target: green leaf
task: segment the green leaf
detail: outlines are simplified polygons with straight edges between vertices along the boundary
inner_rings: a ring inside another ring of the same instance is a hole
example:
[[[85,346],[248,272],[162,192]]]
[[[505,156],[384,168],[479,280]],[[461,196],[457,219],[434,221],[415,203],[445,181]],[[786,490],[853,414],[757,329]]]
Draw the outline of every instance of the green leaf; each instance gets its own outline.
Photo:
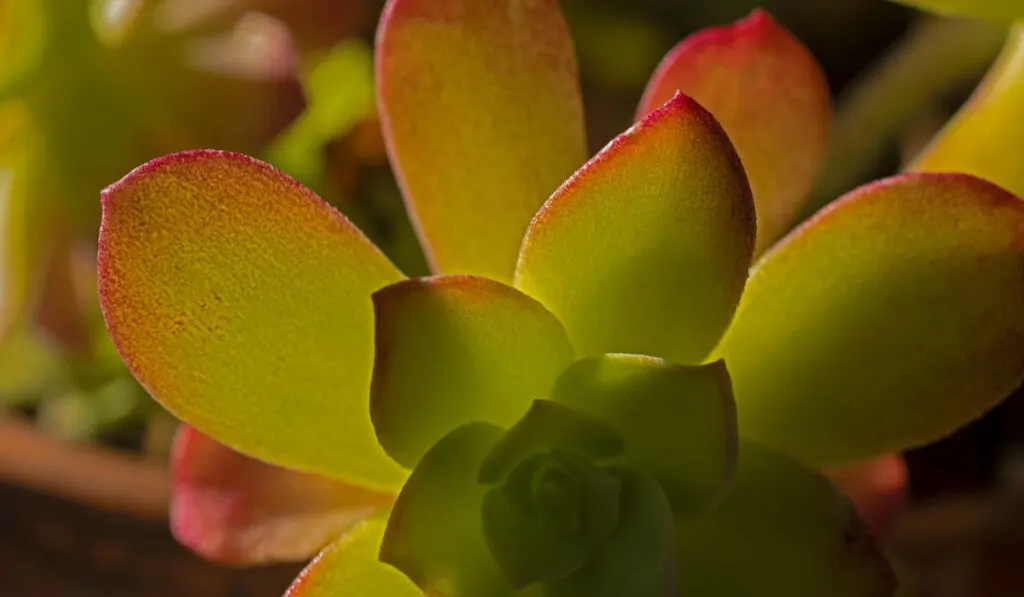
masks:
[[[954,118],[922,154],[916,158],[911,168],[918,171],[956,171],[975,175],[1000,185],[1024,198],[1024,171],[1017,149],[1024,135],[1024,72],[1024,22],[1011,30],[1004,50],[973,95]]]
[[[713,511],[695,517],[677,518],[678,572],[678,595],[784,595],[792,597],[892,597],[896,583],[887,562],[847,499],[832,486],[824,476],[755,443],[743,440],[740,445],[739,463],[736,477],[724,498]]]
[[[515,286],[541,302],[562,321],[577,352],[583,356],[615,352],[653,355],[684,364],[695,364],[705,358],[729,323],[744,285],[754,245],[755,227],[753,202],[742,166],[726,135],[714,118],[694,101],[681,94],[611,142],[553,195],[532,221],[521,250]]]
[[[431,448],[421,460],[407,481],[394,506],[381,548],[380,559],[400,569],[431,597],[509,597],[515,592],[494,560],[486,544],[482,528],[481,509],[487,486],[477,483],[477,475],[481,462],[503,433],[502,429],[486,423],[472,423],[452,431]]]
[[[626,449],[625,458],[629,465],[652,474],[658,479],[677,512],[690,512],[702,508],[719,493],[733,473],[736,456],[736,416],[728,373],[721,362],[701,367],[685,367],[652,357],[625,355],[603,355],[582,360],[569,367],[557,381],[551,399],[594,416],[616,430],[623,438]]]
[[[526,457],[536,453],[543,453],[558,449],[570,451],[594,460],[605,460],[616,456],[623,451],[623,441],[614,428],[587,414],[548,400],[535,400],[525,415],[510,429],[487,456],[482,464],[479,478],[482,483],[493,483],[507,476],[516,465]]]
[[[617,527],[611,535],[598,544],[586,565],[572,575],[545,583],[545,597],[674,597],[678,595],[697,595],[713,593],[689,593],[677,590],[676,555],[676,541],[673,530],[673,515],[671,506],[659,483],[652,476],[634,471],[622,470],[616,471],[621,481],[620,508]]]
[[[389,0],[379,27],[377,46],[378,99],[389,152],[432,265],[437,272],[480,275],[511,283],[518,247],[531,217],[547,198],[586,158],[582,105],[572,41],[556,0]]]
[[[718,353],[728,363],[737,402],[739,427],[744,435],[817,466],[834,466],[929,442],[948,434],[987,411],[1020,384],[1024,363],[1024,201],[981,179],[953,174],[907,174],[868,185],[835,202],[776,246],[755,266],[735,320]]]
[[[405,475],[378,446],[369,417],[369,391],[373,353],[372,291],[401,279],[401,274],[352,224],[306,189],[269,166],[238,154],[201,151],[171,155],[148,163],[104,191],[98,267],[100,295],[106,322],[121,356],[144,387],[175,415],[228,446],[270,462],[378,487],[396,487]]]
[[[745,18],[730,25],[704,29],[683,40],[665,57],[648,86],[638,112],[641,117],[665,103],[678,91],[688,94],[716,117],[734,143],[750,181],[757,212],[757,253],[761,253],[787,231],[807,197],[824,158],[832,113],[827,79],[812,54],[799,40],[759,8]]]
[[[540,304],[515,289],[489,279],[466,276],[441,276],[408,280],[382,289],[373,296],[376,319],[376,350],[371,397],[371,416],[380,442],[391,456],[410,469],[435,442],[457,427],[470,422],[487,422],[502,426],[511,425],[523,415],[535,399],[547,396],[556,377],[572,360],[572,350],[561,324]]]
[[[1018,0],[895,0],[895,1],[922,9],[942,14],[971,16],[1009,21],[1024,18],[1024,5]]]
[[[380,518],[375,518],[361,523],[341,539],[323,551],[298,577],[286,593],[285,597],[336,597],[349,594],[353,597],[424,597],[423,592],[401,572],[377,560],[377,555],[386,523]]]

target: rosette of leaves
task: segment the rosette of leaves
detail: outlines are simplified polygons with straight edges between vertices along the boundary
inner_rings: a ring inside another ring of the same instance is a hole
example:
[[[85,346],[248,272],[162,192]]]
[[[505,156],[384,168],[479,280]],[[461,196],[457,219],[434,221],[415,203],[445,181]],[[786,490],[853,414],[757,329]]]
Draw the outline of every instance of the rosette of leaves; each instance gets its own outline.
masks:
[[[896,588],[890,571],[849,503],[818,470],[930,442],[985,412],[1017,386],[1024,371],[1024,277],[1024,202],[995,184],[964,174],[907,173],[859,188],[789,232],[824,150],[830,108],[825,82],[808,51],[763,13],[686,39],[659,68],[638,111],[639,122],[587,161],[572,42],[555,1],[390,0],[377,40],[377,94],[389,154],[436,276],[407,279],[351,223],[293,180],[253,158],[213,151],[174,154],[148,163],[104,191],[98,285],[106,322],[121,355],[140,382],[171,411],[202,432],[249,456],[282,466],[257,485],[273,502],[262,514],[288,510],[278,529],[312,517],[334,498],[302,489],[335,480],[335,498],[358,491],[367,516],[315,560],[291,589],[291,595],[743,595],[891,595]],[[222,513],[264,505],[224,490]],[[189,473],[186,441],[178,471]]]

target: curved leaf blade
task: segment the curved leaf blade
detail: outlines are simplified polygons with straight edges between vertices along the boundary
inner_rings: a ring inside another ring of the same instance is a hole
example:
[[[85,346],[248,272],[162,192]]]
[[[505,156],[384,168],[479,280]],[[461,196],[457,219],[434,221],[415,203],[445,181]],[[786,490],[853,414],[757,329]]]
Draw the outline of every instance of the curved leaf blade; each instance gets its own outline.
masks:
[[[522,246],[516,276],[516,287],[539,300],[562,321],[577,352],[583,357],[612,352],[654,355],[684,364],[695,364],[707,355],[729,323],[743,287],[754,246],[755,227],[753,203],[743,169],[725,133],[710,114],[691,99],[681,94],[611,142],[557,191],[532,220]]]
[[[533,299],[512,288],[489,279],[467,276],[441,276],[407,280],[380,290],[373,296],[376,325],[376,350],[371,395],[371,416],[378,438],[388,454],[410,469],[429,448],[452,430],[469,422],[485,422],[508,427],[525,414],[535,399],[547,397],[556,377],[572,361],[573,353],[564,329],[554,316]]]
[[[895,590],[895,579],[884,557],[847,499],[832,486],[824,476],[753,442],[741,441],[737,475],[720,504],[711,511],[692,518],[676,518],[679,595],[754,595],[768,593],[780,595],[850,597],[891,597]]]
[[[377,556],[384,532],[385,524],[384,519],[376,518],[361,523],[347,535],[320,553],[318,557],[305,568],[286,593],[284,597],[335,597],[342,595],[384,597],[424,597],[424,593],[403,574],[394,568],[379,561]]]
[[[1008,21],[1024,18],[1024,6],[1017,0],[894,0],[894,1],[921,9],[942,14],[961,15]]]
[[[122,357],[137,378],[155,398],[186,422],[233,448],[274,463],[374,486],[396,486],[404,475],[377,444],[369,418],[369,391],[373,344],[371,292],[402,277],[392,264],[347,220],[306,189],[265,164],[237,154],[201,151],[170,155],[146,164],[104,191],[98,263],[100,296],[106,323]]]
[[[556,0],[390,0],[382,18],[376,43],[378,99],[388,151],[435,272],[479,275],[511,283],[519,244],[530,220],[549,195],[585,160],[586,148],[576,61],[569,33]]]
[[[812,54],[799,40],[762,10],[756,10],[747,17],[730,25],[705,29],[683,40],[665,58],[656,71],[646,90],[638,111],[639,118],[665,103],[678,91],[688,94],[715,116],[734,144],[749,178],[757,213],[757,253],[761,253],[786,232],[807,198],[825,155],[831,118],[828,82]]]
[[[742,434],[818,466],[836,466],[929,442],[950,433],[988,410],[1018,386],[1024,371],[1024,276],[1024,202],[1000,188],[971,176],[948,174],[906,174],[870,184],[835,202],[780,243],[755,266],[735,320],[718,352],[730,366]]]
[[[393,496],[373,492],[322,477],[276,467],[237,453],[186,425],[179,428],[175,439],[171,463],[174,483],[171,502],[171,527],[176,539],[206,559],[231,564],[254,564],[283,561],[299,561],[307,559],[392,502]]]

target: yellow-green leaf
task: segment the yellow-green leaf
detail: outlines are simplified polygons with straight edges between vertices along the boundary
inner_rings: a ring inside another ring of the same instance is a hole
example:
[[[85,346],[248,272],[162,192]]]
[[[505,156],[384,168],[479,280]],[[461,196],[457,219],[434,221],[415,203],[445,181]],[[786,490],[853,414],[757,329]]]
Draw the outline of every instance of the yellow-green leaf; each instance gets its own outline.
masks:
[[[556,0],[389,0],[378,31],[377,62],[379,106],[390,155],[432,265],[437,272],[480,275],[510,283],[515,268],[517,251],[530,219],[545,200],[585,159],[584,129],[575,58],[571,39]]]
[[[401,274],[352,224],[309,191],[267,165],[242,155],[200,150],[160,158],[136,170],[103,192],[103,217],[98,264],[101,301],[107,325],[123,359],[147,390],[177,416],[230,447],[267,461],[374,486],[396,486],[404,475],[377,444],[369,417],[369,391],[373,353],[372,292],[401,278]]]
[[[720,504],[713,511],[691,518],[677,518],[678,595],[784,595],[792,597],[892,597],[895,585],[892,571],[851,504],[824,476],[753,442],[743,441],[740,445],[737,475]]]
[[[762,252],[786,232],[807,197],[824,157],[831,117],[828,83],[813,55],[799,40],[762,10],[755,10],[751,15],[731,25],[705,29],[685,39],[665,57],[648,86],[638,112],[641,117],[665,103],[678,91],[691,96],[716,117],[734,143],[749,177],[757,212],[757,253]]]
[[[835,202],[772,249],[754,268],[734,322],[718,352],[728,364],[733,381],[741,433],[817,466],[834,466],[939,439],[984,413],[1019,385],[1024,366],[1024,201],[978,178],[955,174],[906,174],[868,185]]]
[[[1024,18],[1024,4],[1019,0],[894,0],[901,3],[913,6],[917,8],[942,14],[971,16],[1008,21]]]
[[[442,276],[409,280],[384,288],[373,296],[376,318],[376,347],[370,412],[378,437],[388,454],[410,469],[431,446],[455,428],[471,422],[486,422],[509,427],[525,414],[534,400],[547,397],[556,378],[572,360],[573,352],[565,332],[558,320],[536,301],[518,291],[493,280],[468,276]]]
[[[562,321],[577,352],[583,357],[611,352],[653,355],[684,364],[696,364],[713,348],[730,321],[746,279],[755,240],[755,215],[749,187],[738,157],[724,132],[708,111],[681,93],[614,140],[560,188],[536,215],[522,244],[515,285],[544,304]]]
[[[956,171],[976,175],[1001,185],[1020,196],[1024,196],[1024,164],[1019,149],[1024,133],[1024,23],[1013,29],[1001,55],[977,90],[954,118],[915,162],[911,169],[922,171]]]
[[[425,597],[421,590],[402,573],[391,566],[379,561],[377,556],[386,524],[383,519],[378,518],[363,522],[344,537],[323,551],[299,576],[288,590],[285,597]]]

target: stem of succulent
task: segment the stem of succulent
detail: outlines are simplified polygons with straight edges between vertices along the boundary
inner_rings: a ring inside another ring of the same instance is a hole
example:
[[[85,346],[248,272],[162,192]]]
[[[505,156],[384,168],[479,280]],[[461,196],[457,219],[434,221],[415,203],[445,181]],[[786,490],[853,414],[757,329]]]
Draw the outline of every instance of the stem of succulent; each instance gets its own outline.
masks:
[[[166,519],[170,493],[170,476],[165,466],[90,446],[78,445],[60,441],[41,433],[31,424],[9,417],[0,416],[0,481],[55,495],[77,502],[146,519],[159,520]]]
[[[883,156],[882,148],[893,143],[915,116],[927,111],[928,106],[942,97],[977,80],[998,54],[1006,33],[1004,26],[982,21],[929,18],[918,25],[880,61],[861,76],[838,102],[835,123],[830,145],[822,171],[803,212],[804,218],[871,177]]]

